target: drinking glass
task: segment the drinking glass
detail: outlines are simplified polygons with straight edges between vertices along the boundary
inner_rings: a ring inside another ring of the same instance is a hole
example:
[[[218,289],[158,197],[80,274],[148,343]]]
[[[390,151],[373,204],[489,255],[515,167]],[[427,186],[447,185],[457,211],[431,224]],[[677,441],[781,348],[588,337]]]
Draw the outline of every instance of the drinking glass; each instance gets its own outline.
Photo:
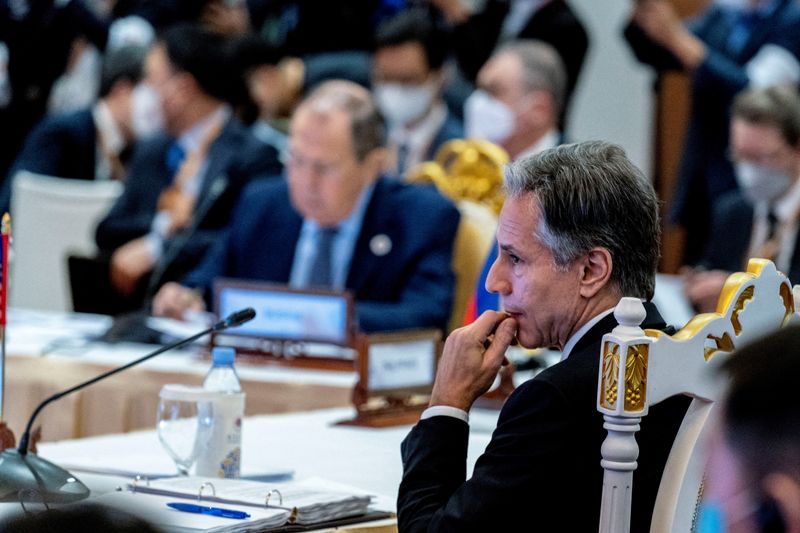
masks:
[[[194,463],[200,450],[207,445],[213,431],[213,401],[214,393],[203,388],[183,385],[167,384],[162,387],[159,396],[157,431],[160,442],[175,463],[179,474],[186,476]]]

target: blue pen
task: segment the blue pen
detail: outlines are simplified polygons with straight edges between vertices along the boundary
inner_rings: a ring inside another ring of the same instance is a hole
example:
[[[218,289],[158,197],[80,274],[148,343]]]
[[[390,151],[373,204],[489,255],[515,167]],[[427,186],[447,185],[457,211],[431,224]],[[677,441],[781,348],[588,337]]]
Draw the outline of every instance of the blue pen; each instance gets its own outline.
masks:
[[[168,502],[167,506],[179,511],[202,514],[226,518],[241,519],[249,518],[251,514],[241,511],[233,510],[221,508],[202,506],[194,504],[181,502]]]

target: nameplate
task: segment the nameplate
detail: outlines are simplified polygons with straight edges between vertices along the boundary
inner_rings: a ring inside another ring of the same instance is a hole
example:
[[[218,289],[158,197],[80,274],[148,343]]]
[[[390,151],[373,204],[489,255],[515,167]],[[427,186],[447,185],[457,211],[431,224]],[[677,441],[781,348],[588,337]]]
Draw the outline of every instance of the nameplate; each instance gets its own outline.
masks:
[[[231,312],[244,307],[253,307],[256,311],[256,317],[246,324],[226,331],[226,336],[234,335],[254,338],[306,342],[330,343],[344,346],[351,342],[353,329],[352,312],[352,298],[346,293],[327,291],[297,291],[282,285],[248,282],[226,279],[217,279],[214,284],[215,298],[215,310],[218,316],[226,316]]]
[[[435,377],[437,342],[433,337],[429,339],[380,343],[374,343],[369,346],[368,369],[368,390],[375,394],[386,394],[401,391],[412,391],[429,392]]]

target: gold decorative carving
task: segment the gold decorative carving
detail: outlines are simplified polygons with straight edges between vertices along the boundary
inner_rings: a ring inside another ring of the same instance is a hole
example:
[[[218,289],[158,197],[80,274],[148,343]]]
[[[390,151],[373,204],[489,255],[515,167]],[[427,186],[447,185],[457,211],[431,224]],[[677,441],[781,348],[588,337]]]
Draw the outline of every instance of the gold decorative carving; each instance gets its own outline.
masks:
[[[781,283],[779,291],[782,300],[784,305],[784,317],[782,325],[786,325],[787,322],[794,311],[795,308],[794,299],[791,288],[788,283]]]
[[[640,411],[644,409],[646,399],[647,371],[649,348],[648,344],[637,345],[629,346],[625,372],[625,398],[624,409],[627,411]]]
[[[709,334],[707,338],[715,343],[714,347],[705,346],[704,355],[705,360],[709,360],[716,352],[721,351],[731,353],[735,348],[735,347],[732,337],[725,331],[721,337],[719,337]]]
[[[731,320],[736,336],[741,335],[742,327],[739,319],[739,315],[753,297],[755,288],[753,285],[744,290],[738,298],[732,311]]]
[[[507,154],[501,147],[485,141],[456,139],[447,142],[438,150],[434,161],[421,163],[408,170],[405,177],[408,182],[433,183],[442,194],[454,200],[470,200],[487,206],[498,214],[505,199],[503,188],[503,167],[510,160]]]
[[[602,407],[609,409],[614,409],[617,401],[618,392],[618,388],[619,354],[619,345],[614,343],[606,342],[603,357],[603,378],[600,402]]]

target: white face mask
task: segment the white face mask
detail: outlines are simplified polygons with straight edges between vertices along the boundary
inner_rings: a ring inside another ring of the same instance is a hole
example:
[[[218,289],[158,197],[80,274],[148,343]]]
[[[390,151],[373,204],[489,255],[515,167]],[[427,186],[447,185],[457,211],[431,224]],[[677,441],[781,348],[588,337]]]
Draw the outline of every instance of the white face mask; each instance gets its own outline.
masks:
[[[739,187],[745,197],[754,204],[766,201],[771,202],[778,198],[786,192],[794,181],[793,177],[780,170],[763,165],[746,162],[740,162],[735,165],[735,172]]]
[[[513,112],[508,106],[481,90],[475,90],[467,99],[464,106],[464,113],[465,129],[467,137],[487,140],[491,142],[499,144],[505,141],[510,136],[514,129],[515,121]]]
[[[160,97],[157,91],[150,86],[144,83],[138,83],[134,89],[132,94],[131,113],[131,124],[134,134],[137,139],[147,137],[164,130],[164,120]]]
[[[433,83],[426,83],[422,85],[412,86],[394,83],[378,83],[374,88],[376,104],[391,126],[406,125],[422,118],[430,107],[436,93]]]

